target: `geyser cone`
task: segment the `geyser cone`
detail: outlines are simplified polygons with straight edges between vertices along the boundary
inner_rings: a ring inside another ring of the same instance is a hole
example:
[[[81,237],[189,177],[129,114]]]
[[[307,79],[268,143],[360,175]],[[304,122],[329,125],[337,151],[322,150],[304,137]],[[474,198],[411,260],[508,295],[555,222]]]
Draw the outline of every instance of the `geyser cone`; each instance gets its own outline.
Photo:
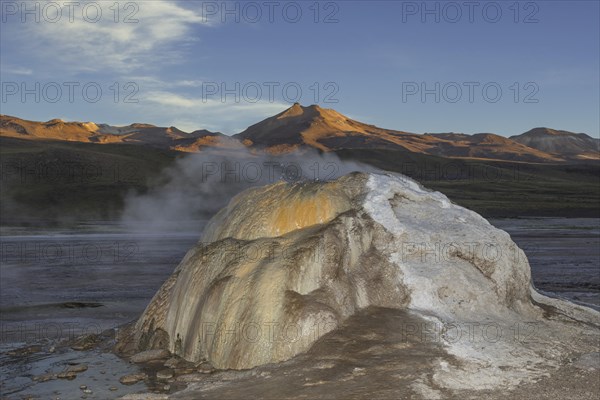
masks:
[[[369,306],[403,309],[445,322],[484,320],[498,321],[535,320],[543,318],[543,311],[531,301],[534,294],[537,303],[548,302],[531,287],[529,265],[524,254],[505,232],[495,228],[479,215],[452,203],[441,193],[428,191],[404,176],[353,173],[330,182],[281,183],[248,190],[238,195],[210,221],[201,242],[190,251],[156,295],[136,325],[136,344],[138,349],[165,348],[191,361],[208,360],[218,368],[244,369],[267,363],[286,360],[309,349],[318,339],[341,324],[359,310]],[[597,318],[597,314],[565,302],[555,301],[553,305],[573,317],[589,321]]]

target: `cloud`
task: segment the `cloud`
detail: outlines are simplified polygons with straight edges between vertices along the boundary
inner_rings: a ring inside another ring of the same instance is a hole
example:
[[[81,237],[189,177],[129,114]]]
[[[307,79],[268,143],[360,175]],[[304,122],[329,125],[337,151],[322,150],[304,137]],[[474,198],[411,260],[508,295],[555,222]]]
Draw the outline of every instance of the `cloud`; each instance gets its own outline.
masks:
[[[110,118],[122,120],[131,118],[140,121],[168,126],[172,125],[190,131],[203,128],[232,134],[251,124],[288,108],[290,104],[263,99],[258,102],[222,102],[217,98],[202,101],[201,88],[204,82],[213,81],[211,76],[199,75],[195,67],[192,74],[186,75],[185,63],[191,63],[198,54],[189,52],[192,44],[199,41],[199,27],[221,26],[203,17],[197,2],[153,1],[126,2],[82,1],[71,10],[67,2],[49,2],[60,7],[62,17],[54,23],[42,18],[37,24],[32,16],[23,24],[20,15],[9,16],[7,24],[2,23],[2,58],[11,57],[20,68],[2,68],[3,72],[30,75],[28,79],[50,79],[68,81],[79,79],[102,82],[108,87],[118,81],[121,87],[132,81],[140,91],[134,95],[140,102],[134,104],[108,101],[110,96],[90,109],[81,101],[80,119],[114,123]],[[30,10],[50,3],[30,1],[23,6]],[[101,8],[102,16],[97,22],[89,22],[96,18],[96,6]],[[119,5],[119,15],[115,23],[114,5]],[[88,13],[84,14],[83,9],[89,5]],[[44,65],[33,69],[32,65]],[[127,16],[131,23],[124,22]]]
[[[33,20],[25,23],[13,22],[11,28],[22,34],[12,36],[26,38],[25,46],[32,47],[33,54],[46,62],[67,70],[75,71],[124,73],[143,68],[153,68],[175,63],[181,56],[182,46],[197,39],[193,33],[193,27],[209,25],[201,15],[195,11],[184,7],[178,2],[162,1],[153,1],[118,3],[119,13],[115,14],[113,2],[82,2],[73,8],[65,6],[69,2],[55,2],[61,9],[61,18],[53,23],[43,18],[37,24]],[[28,2],[30,9],[38,2]],[[101,17],[97,17],[97,9],[101,9]],[[86,4],[94,4],[94,7],[85,8]]]
[[[242,101],[229,103],[209,98],[204,99],[200,97],[189,97],[167,91],[153,91],[144,96],[144,100],[164,106],[168,106],[195,109],[204,108],[214,111],[220,109],[226,106],[229,111],[243,112],[247,110],[253,112],[266,112],[271,113],[284,107],[286,108],[290,106],[286,103],[280,102],[259,101],[254,103]]]
[[[192,87],[199,87],[202,85],[203,81],[201,80],[178,80],[180,81],[176,81],[173,83],[175,86]]]
[[[183,79],[179,80],[175,79],[171,80],[164,80],[157,76],[149,75],[124,75],[122,79],[123,82],[134,82],[145,91],[166,90],[177,88],[200,88],[205,81],[211,81],[207,79]]]
[[[240,126],[247,126],[263,118],[269,117],[290,107],[290,103],[261,101],[255,103],[245,102],[236,102],[224,103],[219,100],[199,97],[187,96],[165,90],[161,91],[157,90],[146,93],[140,99],[139,106],[144,109],[143,113],[149,116],[159,114],[168,116],[170,124],[189,131],[203,128],[212,130],[216,129],[228,133],[234,133],[238,131]]]
[[[22,75],[26,75],[28,76],[33,74],[33,70],[29,68],[17,66],[8,66],[4,64],[0,65],[0,70],[3,74]]]

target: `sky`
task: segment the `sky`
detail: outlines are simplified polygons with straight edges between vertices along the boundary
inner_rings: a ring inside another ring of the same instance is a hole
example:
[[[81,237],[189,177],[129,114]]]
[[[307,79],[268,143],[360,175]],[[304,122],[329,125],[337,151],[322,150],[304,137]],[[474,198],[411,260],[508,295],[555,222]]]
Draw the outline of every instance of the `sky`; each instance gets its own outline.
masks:
[[[351,118],[386,128],[418,133],[432,132],[495,133],[508,137],[541,126],[585,133],[600,138],[600,1],[320,1],[203,2],[199,1],[80,1],[76,4],[65,1],[0,1],[0,79],[2,83],[1,113],[32,120],[46,121],[54,118],[120,125],[141,122],[164,126],[176,126],[183,130],[206,129],[234,134],[297,103],[333,108]]]

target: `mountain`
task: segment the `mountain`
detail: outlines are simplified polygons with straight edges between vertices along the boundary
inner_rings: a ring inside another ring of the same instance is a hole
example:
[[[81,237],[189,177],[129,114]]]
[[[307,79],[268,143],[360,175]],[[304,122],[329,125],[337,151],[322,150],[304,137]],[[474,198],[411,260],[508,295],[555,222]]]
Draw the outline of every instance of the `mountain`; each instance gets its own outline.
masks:
[[[489,133],[471,135],[448,133],[423,135],[381,128],[353,120],[331,109],[324,109],[316,105],[304,107],[296,103],[290,108],[281,113],[257,123],[235,136],[247,146],[261,148],[272,153],[282,153],[289,152],[304,146],[314,147],[322,151],[335,151],[343,149],[391,149],[407,152],[420,153],[445,157],[478,158],[534,162],[550,162],[563,161],[562,157],[532,148],[501,136]]]
[[[85,123],[79,122],[68,122],[58,119],[53,119],[46,122],[40,122],[30,121],[5,115],[0,115],[0,135],[10,137],[25,139],[33,139],[71,141],[82,142],[119,142],[121,139],[120,135],[106,134],[104,138],[100,138],[101,135],[97,133],[99,126],[92,122]]]
[[[522,144],[548,153],[580,159],[600,159],[600,139],[595,139],[584,133],[575,133],[567,131],[550,129],[551,128],[539,127],[530,130],[520,135],[511,136],[510,139]]]
[[[324,109],[316,105],[304,107],[297,103],[283,112],[251,126],[241,133],[234,136],[247,146],[262,148],[271,152],[288,152],[303,146],[308,146],[324,151],[331,151],[343,148],[388,148],[392,147],[397,150],[416,152],[423,152],[435,139],[400,131],[382,129],[375,126],[362,123],[351,119],[331,109]]]
[[[316,105],[304,107],[297,103],[281,113],[253,125],[235,136],[247,146],[262,148],[268,151],[280,153],[291,151],[302,146],[309,146],[324,151],[330,151],[342,148],[352,148],[385,146],[389,148],[392,143],[397,150],[410,151],[419,150],[417,146],[405,146],[399,143],[402,135],[411,135],[398,131],[385,130],[350,119],[334,110],[324,109]]]
[[[325,109],[315,105],[304,107],[297,103],[284,111],[257,123],[238,134],[231,136],[205,130],[198,130],[188,133],[173,127],[161,127],[139,123],[120,127],[90,122],[67,122],[56,119],[45,122],[34,122],[0,114],[0,136],[37,140],[52,140],[100,143],[138,144],[182,152],[198,152],[208,148],[213,149],[236,150],[248,148],[254,151],[263,151],[273,154],[286,154],[297,150],[311,148],[324,152],[336,152],[344,150],[382,150],[450,158],[476,159],[544,163],[593,160],[600,160],[599,140],[582,133],[578,134],[544,128],[536,128],[517,136],[509,138],[491,133],[479,133],[471,135],[460,133],[434,133],[418,134],[382,128],[351,119],[332,109]]]
[[[93,122],[66,122],[59,119],[55,119],[45,122],[30,121],[5,115],[0,115],[0,136],[34,140],[54,140],[104,144],[113,143],[145,145],[165,149],[181,151],[198,151],[205,147],[226,147],[239,146],[238,142],[219,132],[212,132],[205,130],[197,130],[191,133],[184,132],[175,127],[158,127],[150,124],[136,123],[125,126],[113,126],[105,124],[97,124]]]
[[[505,137],[491,133],[478,133],[471,135],[456,133],[433,133],[424,135],[433,136],[442,140],[426,153],[446,157],[479,158],[504,160],[538,162],[554,161],[561,161],[564,159],[558,155],[552,155],[534,148],[532,148]]]

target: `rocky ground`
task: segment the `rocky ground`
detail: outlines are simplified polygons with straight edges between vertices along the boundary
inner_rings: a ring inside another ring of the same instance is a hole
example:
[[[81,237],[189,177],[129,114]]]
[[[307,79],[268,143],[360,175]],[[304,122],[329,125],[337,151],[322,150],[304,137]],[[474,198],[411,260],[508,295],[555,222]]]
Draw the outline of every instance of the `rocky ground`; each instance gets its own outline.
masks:
[[[591,351],[570,354],[557,360],[554,367],[524,371],[519,384],[499,385],[492,389],[466,390],[451,390],[437,384],[441,366],[468,368],[463,360],[449,353],[440,331],[421,316],[405,311],[381,308],[368,308],[350,319],[340,328],[324,336],[309,351],[283,363],[270,364],[248,370],[215,370],[208,362],[191,363],[162,350],[150,350],[118,358],[112,353],[115,342],[114,330],[52,346],[44,345],[23,347],[2,354],[3,363],[11,363],[17,369],[35,364],[35,360],[47,359],[46,371],[34,368],[30,377],[31,391],[17,396],[3,395],[2,399],[191,399],[340,399],[503,399],[508,397],[516,399],[594,399],[600,392],[600,359],[598,335],[588,330],[572,338],[580,349],[585,348]],[[541,342],[549,340],[545,332],[517,339]]]
[[[268,365],[244,371],[218,371],[208,376],[190,375],[175,378],[190,382],[188,388],[167,398],[172,399],[240,399],[244,398],[287,399],[476,399],[484,398],[497,399],[511,398],[518,399],[587,399],[595,398],[600,391],[600,353],[573,354],[568,358],[558,360],[558,367],[549,369],[533,378],[524,373],[522,383],[515,385],[500,385],[494,389],[482,390],[450,390],[437,385],[435,375],[439,365],[445,363],[461,368],[462,361],[446,352],[444,345],[433,336],[424,339],[421,333],[407,334],[406,326],[423,326],[423,320],[419,317],[402,311],[387,309],[369,309],[350,319],[343,328],[328,335],[314,345],[310,351],[284,363]],[[590,348],[598,347],[597,337],[579,337],[583,341],[589,341]]]

